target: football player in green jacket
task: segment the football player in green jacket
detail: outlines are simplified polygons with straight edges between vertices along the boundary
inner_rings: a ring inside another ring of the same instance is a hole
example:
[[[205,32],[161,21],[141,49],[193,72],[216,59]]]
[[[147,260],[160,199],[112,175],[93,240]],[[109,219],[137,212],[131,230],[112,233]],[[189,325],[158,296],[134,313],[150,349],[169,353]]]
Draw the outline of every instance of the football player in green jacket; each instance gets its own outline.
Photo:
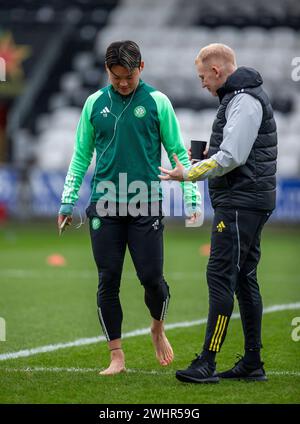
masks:
[[[190,166],[187,152],[182,141],[179,125],[170,101],[166,95],[142,81],[140,77],[144,66],[138,44],[128,40],[113,43],[107,48],[105,62],[110,84],[88,97],[83,108],[76,135],[75,149],[66,178],[58,218],[58,225],[61,230],[71,223],[73,210],[83,178],[90,164],[94,152],[96,152],[96,164],[91,186],[90,203],[86,211],[90,224],[90,232],[93,252],[98,271],[99,280],[97,296],[98,316],[110,350],[111,360],[109,367],[99,374],[110,375],[125,371],[125,359],[121,341],[122,310],[119,297],[120,284],[125,251],[128,246],[138,277],[145,292],[145,302],[152,318],[151,333],[157,359],[162,366],[170,364],[173,359],[173,351],[164,331],[164,323],[170,298],[169,289],[163,275],[163,231],[162,194],[158,174],[158,168],[161,163],[161,146],[164,146],[173,167],[175,166],[174,153],[186,167]],[[192,222],[196,220],[200,210],[200,195],[195,184],[191,182],[182,184],[186,211]]]

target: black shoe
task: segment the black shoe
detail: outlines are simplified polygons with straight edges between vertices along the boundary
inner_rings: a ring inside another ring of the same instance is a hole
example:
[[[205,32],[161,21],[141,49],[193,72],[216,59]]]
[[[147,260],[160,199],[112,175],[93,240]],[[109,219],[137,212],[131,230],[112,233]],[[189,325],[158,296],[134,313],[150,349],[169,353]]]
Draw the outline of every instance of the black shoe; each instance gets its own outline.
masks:
[[[191,365],[185,370],[178,370],[176,373],[176,378],[182,382],[195,383],[218,383],[219,379],[216,373],[216,364],[210,364],[207,360],[200,356],[196,355],[196,359],[192,361]]]
[[[218,373],[217,376],[223,379],[239,380],[256,381],[267,381],[267,377],[265,371],[263,367],[264,363],[262,362],[256,365],[252,365],[245,363],[243,357],[237,362],[236,362],[234,367],[229,370],[222,372]]]

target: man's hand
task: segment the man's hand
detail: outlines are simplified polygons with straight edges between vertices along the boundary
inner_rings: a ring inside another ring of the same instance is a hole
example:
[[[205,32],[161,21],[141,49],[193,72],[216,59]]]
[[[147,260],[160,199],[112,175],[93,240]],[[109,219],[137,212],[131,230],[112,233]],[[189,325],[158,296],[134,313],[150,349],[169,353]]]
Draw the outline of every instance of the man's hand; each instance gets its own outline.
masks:
[[[176,164],[176,166],[174,169],[170,170],[168,170],[162,167],[159,167],[160,171],[165,174],[168,174],[166,175],[158,175],[158,177],[162,180],[167,180],[184,181],[183,176],[184,167],[180,162],[176,154],[173,154],[173,157]]]
[[[192,226],[196,224],[199,219],[200,215],[200,213],[198,213],[194,212],[186,221],[186,225],[188,226]]]
[[[193,164],[199,161],[200,160],[195,159],[192,159],[191,147],[190,149],[189,147],[188,152],[189,161]],[[204,160],[205,159],[207,158],[208,150],[209,150],[208,143],[206,143],[206,147],[203,153]]]
[[[72,216],[70,215],[58,215],[58,222],[57,220],[59,235],[61,235],[66,228],[71,225],[72,220]]]

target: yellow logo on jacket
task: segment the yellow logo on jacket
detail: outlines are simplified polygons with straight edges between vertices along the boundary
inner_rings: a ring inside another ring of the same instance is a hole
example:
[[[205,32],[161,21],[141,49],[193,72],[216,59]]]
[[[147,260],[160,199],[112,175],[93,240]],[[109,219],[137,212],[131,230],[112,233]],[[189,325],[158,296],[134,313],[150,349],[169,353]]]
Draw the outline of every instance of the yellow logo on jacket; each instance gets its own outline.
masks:
[[[220,221],[220,222],[216,227],[218,231],[218,232],[222,232],[226,227],[223,221]]]

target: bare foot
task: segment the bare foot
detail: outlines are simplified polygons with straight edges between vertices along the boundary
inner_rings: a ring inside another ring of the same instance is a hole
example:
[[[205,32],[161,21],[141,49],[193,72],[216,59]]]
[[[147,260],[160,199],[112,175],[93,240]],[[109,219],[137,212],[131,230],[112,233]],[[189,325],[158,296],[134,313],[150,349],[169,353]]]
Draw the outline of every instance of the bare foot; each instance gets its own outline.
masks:
[[[161,366],[165,366],[169,365],[173,361],[174,357],[173,350],[165,334],[163,325],[163,321],[158,321],[153,319],[151,330],[152,339],[155,349],[157,358]]]
[[[101,375],[113,375],[121,373],[126,371],[125,364],[125,358],[123,350],[119,349],[111,352],[111,362],[108,368],[98,373]]]

